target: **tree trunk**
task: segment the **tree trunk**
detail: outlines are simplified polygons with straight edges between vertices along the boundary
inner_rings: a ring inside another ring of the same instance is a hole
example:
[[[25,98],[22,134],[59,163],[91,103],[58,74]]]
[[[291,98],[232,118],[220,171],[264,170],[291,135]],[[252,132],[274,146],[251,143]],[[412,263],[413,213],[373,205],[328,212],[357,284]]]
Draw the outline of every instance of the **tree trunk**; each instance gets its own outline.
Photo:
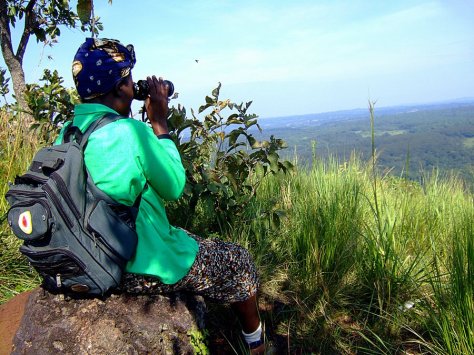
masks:
[[[24,71],[20,62],[13,56],[7,59],[7,56],[3,50],[3,45],[2,47],[2,51],[4,58],[12,79],[13,88],[15,95],[16,100],[19,106],[21,111],[27,113],[28,111],[28,106],[25,99],[24,95],[25,89],[26,91],[25,76]]]
[[[29,37],[29,29],[28,25],[25,25],[25,29],[17,54],[14,53],[12,44],[9,20],[7,10],[7,5],[6,0],[0,0],[0,43],[2,54],[12,79],[14,93],[18,104],[21,111],[24,112],[23,116],[26,120],[24,122],[28,125],[35,120],[28,113],[28,106],[25,99],[24,94],[26,88],[24,71],[22,66],[23,62],[23,57]]]

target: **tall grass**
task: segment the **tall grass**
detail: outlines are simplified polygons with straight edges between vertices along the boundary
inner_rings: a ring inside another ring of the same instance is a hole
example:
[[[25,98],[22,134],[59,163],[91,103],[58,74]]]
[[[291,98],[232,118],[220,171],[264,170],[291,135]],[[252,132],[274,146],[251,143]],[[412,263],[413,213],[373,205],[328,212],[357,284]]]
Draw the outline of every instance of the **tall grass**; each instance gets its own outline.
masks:
[[[445,211],[447,219],[452,221],[446,235],[444,248],[434,241],[432,245],[433,251],[433,258],[432,279],[430,280],[431,296],[424,305],[427,315],[425,324],[433,345],[428,347],[435,352],[451,354],[466,354],[474,352],[474,214],[473,209],[474,201],[472,197],[460,200],[454,190],[451,198],[457,201],[457,207],[449,211]]]
[[[13,296],[38,284],[39,280],[36,273],[31,269],[25,260],[18,251],[21,242],[15,237],[12,234],[6,220],[6,215],[9,206],[4,198],[5,193],[8,189],[8,182],[13,181],[15,176],[24,172],[28,166],[34,153],[38,146],[38,140],[23,126],[21,116],[13,120],[10,114],[0,111],[0,304],[3,303]]]
[[[269,177],[261,186],[257,202],[249,207],[251,215],[258,216],[270,205],[279,207],[286,215],[277,229],[272,229],[268,220],[257,218],[252,225],[236,226],[236,240],[249,246],[262,272],[264,298],[284,302],[280,314],[273,313],[270,318],[274,328],[292,344],[292,351],[312,351],[318,353],[376,353],[421,352],[460,354],[473,353],[473,241],[474,206],[472,194],[464,190],[460,181],[455,177],[441,178],[436,170],[419,182],[388,176],[373,174],[373,162],[363,162],[354,156],[347,162],[339,162],[334,159],[323,161],[315,160],[310,169],[300,169],[290,176]]]

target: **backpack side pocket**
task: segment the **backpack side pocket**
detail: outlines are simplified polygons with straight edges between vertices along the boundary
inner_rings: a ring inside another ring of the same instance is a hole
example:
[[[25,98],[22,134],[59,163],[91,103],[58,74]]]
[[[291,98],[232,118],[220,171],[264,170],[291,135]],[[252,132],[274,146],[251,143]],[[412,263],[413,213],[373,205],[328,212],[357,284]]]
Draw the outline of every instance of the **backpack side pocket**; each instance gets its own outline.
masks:
[[[105,201],[100,200],[90,214],[88,222],[88,229],[111,251],[117,256],[126,261],[130,260],[133,256],[135,252],[138,240],[138,238],[135,230],[131,228],[122,220],[116,214]]]
[[[43,278],[43,282],[42,286],[49,291],[54,293],[63,292],[82,293],[93,292],[96,294],[102,294],[102,289],[95,279],[90,277],[87,273],[87,267],[78,255],[75,254],[66,248],[48,249],[50,248],[32,248],[27,245],[20,246],[20,252],[27,257],[29,262]]]
[[[14,234],[20,239],[27,241],[31,241],[40,239],[49,234],[52,225],[50,209],[46,201],[39,199],[35,200],[22,202],[14,205],[9,209],[7,216],[8,222]]]

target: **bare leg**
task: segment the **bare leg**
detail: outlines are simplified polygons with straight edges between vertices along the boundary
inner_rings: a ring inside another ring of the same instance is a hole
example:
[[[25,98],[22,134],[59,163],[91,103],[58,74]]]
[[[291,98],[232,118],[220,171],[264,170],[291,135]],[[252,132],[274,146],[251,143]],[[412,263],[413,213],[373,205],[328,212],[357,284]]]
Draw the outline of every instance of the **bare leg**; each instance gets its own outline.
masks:
[[[238,318],[241,324],[242,328],[245,333],[251,333],[255,331],[258,327],[260,323],[260,318],[258,312],[256,294],[244,301],[238,302],[233,303],[231,306]]]

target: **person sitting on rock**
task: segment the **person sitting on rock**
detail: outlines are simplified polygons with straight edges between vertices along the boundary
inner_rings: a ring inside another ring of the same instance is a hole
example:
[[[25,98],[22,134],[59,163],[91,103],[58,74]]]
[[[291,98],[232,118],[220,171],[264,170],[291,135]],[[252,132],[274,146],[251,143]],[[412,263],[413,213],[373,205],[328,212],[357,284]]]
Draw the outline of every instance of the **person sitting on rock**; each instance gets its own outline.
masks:
[[[185,185],[185,171],[175,143],[171,139],[167,124],[168,104],[168,86],[161,77],[151,76],[146,78],[149,88],[149,94],[145,101],[145,108],[151,127],[140,121],[129,118],[134,97],[134,84],[131,71],[136,61],[133,46],[125,46],[116,40],[87,38],[77,51],[72,66],[73,78],[81,100],[74,110],[73,124],[84,132],[91,123],[109,113],[118,114],[128,119],[117,120],[94,131],[89,138],[85,153],[85,162],[92,179],[99,188],[117,202],[131,206],[141,194],[136,224],[138,243],[135,255],[127,264],[121,288],[130,293],[150,294],[186,291],[201,295],[211,301],[230,304],[241,324],[243,334],[252,354],[262,353],[264,349],[261,324],[257,307],[258,274],[248,251],[236,244],[215,239],[203,239],[182,229],[170,225],[166,215],[164,201],[177,200],[181,195]],[[62,139],[61,133],[57,141]]]

